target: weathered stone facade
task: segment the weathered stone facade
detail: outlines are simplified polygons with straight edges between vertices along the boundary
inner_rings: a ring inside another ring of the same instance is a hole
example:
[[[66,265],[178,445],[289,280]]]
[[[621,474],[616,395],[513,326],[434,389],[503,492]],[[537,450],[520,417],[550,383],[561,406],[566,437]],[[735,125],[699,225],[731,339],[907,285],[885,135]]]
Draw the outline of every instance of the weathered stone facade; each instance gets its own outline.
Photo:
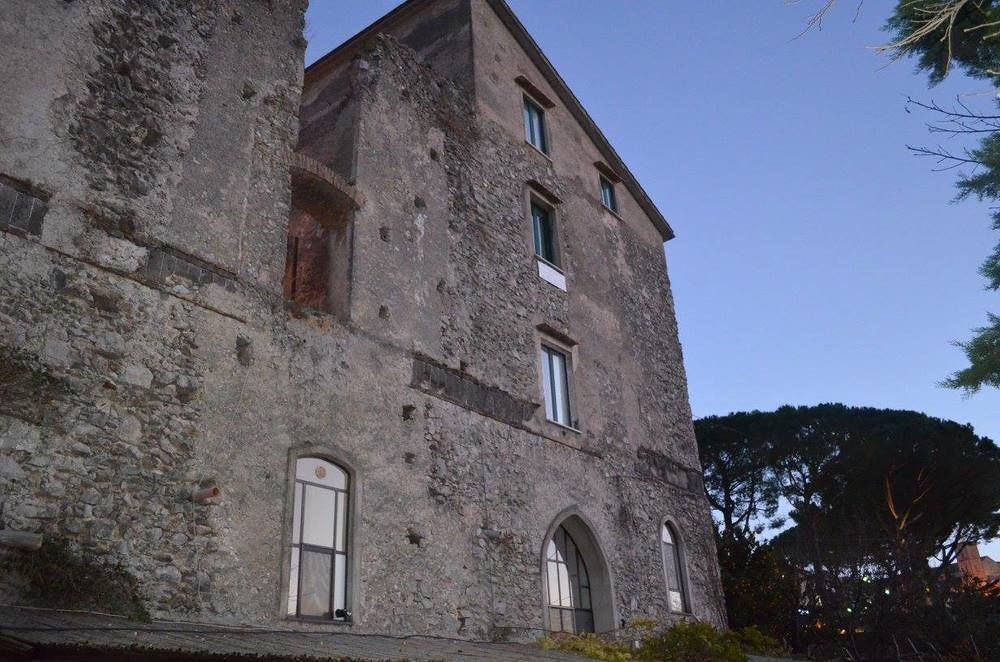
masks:
[[[154,615],[284,624],[292,511],[291,469],[297,456],[316,455],[336,461],[351,473],[349,595],[354,632],[435,634],[475,638],[533,638],[546,628],[542,547],[566,516],[586,529],[595,549],[595,610],[606,629],[638,615],[670,620],[659,539],[661,523],[671,521],[682,539],[690,614],[720,624],[724,619],[708,506],[702,492],[683,367],[661,244],[670,231],[626,171],[618,188],[620,215],[602,208],[594,161],[624,169],[572,111],[572,97],[536,60],[505,6],[493,0],[416,0],[302,74],[304,0],[188,2],[15,0],[0,25],[6,48],[0,78],[0,526],[63,541],[100,562],[120,562],[138,579]],[[538,358],[542,336],[572,345],[576,431],[545,421]],[[557,202],[566,292],[539,278],[525,202],[532,186]],[[547,157],[524,142],[519,75],[556,103],[547,113],[553,150]],[[289,303],[289,236],[317,261],[296,272],[302,288]],[[9,573],[0,585],[6,601],[26,600],[24,584]],[[210,485],[222,489],[215,502],[195,502],[192,493]]]

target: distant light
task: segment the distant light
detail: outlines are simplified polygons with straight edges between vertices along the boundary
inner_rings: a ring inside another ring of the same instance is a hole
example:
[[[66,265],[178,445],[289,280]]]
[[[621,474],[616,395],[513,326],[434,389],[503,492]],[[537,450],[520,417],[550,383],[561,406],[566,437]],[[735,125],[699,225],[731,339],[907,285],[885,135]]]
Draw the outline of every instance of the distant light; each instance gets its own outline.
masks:
[[[890,589],[886,588],[884,591],[885,595],[890,595]]]

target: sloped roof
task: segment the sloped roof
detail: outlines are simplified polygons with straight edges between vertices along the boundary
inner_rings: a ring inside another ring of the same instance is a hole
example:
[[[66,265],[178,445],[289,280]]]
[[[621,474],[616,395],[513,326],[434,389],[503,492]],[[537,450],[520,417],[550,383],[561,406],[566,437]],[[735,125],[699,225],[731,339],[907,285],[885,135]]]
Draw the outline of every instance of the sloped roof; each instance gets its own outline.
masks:
[[[485,0],[554,90],[559,98],[598,148],[608,165],[620,175],[623,183],[658,230],[666,242],[675,236],[670,225],[620,156],[515,14],[505,0]],[[437,0],[408,0],[331,51],[306,68],[306,78],[318,74],[330,64],[359,50],[373,37],[397,22],[418,12],[425,6]]]

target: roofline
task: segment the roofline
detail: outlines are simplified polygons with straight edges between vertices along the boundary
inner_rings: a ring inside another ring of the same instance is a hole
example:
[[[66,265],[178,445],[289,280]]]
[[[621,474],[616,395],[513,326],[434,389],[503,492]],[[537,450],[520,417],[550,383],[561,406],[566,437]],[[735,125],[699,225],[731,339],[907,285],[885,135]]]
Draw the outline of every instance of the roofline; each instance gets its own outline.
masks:
[[[305,68],[305,79],[309,79],[322,74],[326,70],[362,48],[368,40],[383,31],[384,27],[416,12],[420,5],[426,4],[434,0],[407,0],[327,53]]]
[[[605,158],[610,166],[620,173],[623,183],[660,233],[665,242],[676,237],[670,225],[634,175],[558,72],[505,0],[486,0],[487,4],[492,8],[551,86]],[[371,38],[381,32],[388,25],[415,12],[423,5],[434,0],[406,0],[406,1],[304,69],[307,81],[319,75],[358,50]]]
[[[555,92],[578,121],[590,138],[604,155],[610,166],[621,173],[623,182],[660,232],[665,242],[675,237],[673,230],[662,213],[648,195],[631,171],[547,57],[505,0],[486,0],[501,20],[507,27],[535,65],[552,86]]]

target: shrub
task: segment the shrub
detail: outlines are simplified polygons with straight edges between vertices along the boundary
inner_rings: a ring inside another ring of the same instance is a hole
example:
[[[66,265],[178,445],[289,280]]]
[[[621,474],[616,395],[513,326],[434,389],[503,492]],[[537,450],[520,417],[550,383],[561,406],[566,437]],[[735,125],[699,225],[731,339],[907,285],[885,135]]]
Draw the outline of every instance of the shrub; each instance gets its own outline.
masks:
[[[5,561],[3,570],[14,573],[27,588],[22,598],[21,603],[32,606],[104,611],[128,617],[133,620],[148,622],[150,617],[137,581],[120,563],[109,563],[70,546],[65,540],[47,542],[36,552],[14,552]]]
[[[635,658],[639,660],[656,660],[664,662],[746,662],[747,656],[738,642],[738,637],[730,633],[721,632],[708,623],[693,622],[695,623],[679,623],[660,633],[643,640]]]
[[[634,662],[646,661],[669,662],[746,662],[748,652],[758,654],[774,654],[782,652],[777,641],[760,633],[756,628],[746,628],[739,632],[721,632],[708,623],[679,623],[657,633],[655,622],[644,619],[630,624],[629,631],[633,636],[624,640],[608,641],[591,634],[579,635],[553,635],[543,638],[539,643],[543,649],[575,653],[606,662]],[[639,641],[638,649],[630,646],[631,641]]]

